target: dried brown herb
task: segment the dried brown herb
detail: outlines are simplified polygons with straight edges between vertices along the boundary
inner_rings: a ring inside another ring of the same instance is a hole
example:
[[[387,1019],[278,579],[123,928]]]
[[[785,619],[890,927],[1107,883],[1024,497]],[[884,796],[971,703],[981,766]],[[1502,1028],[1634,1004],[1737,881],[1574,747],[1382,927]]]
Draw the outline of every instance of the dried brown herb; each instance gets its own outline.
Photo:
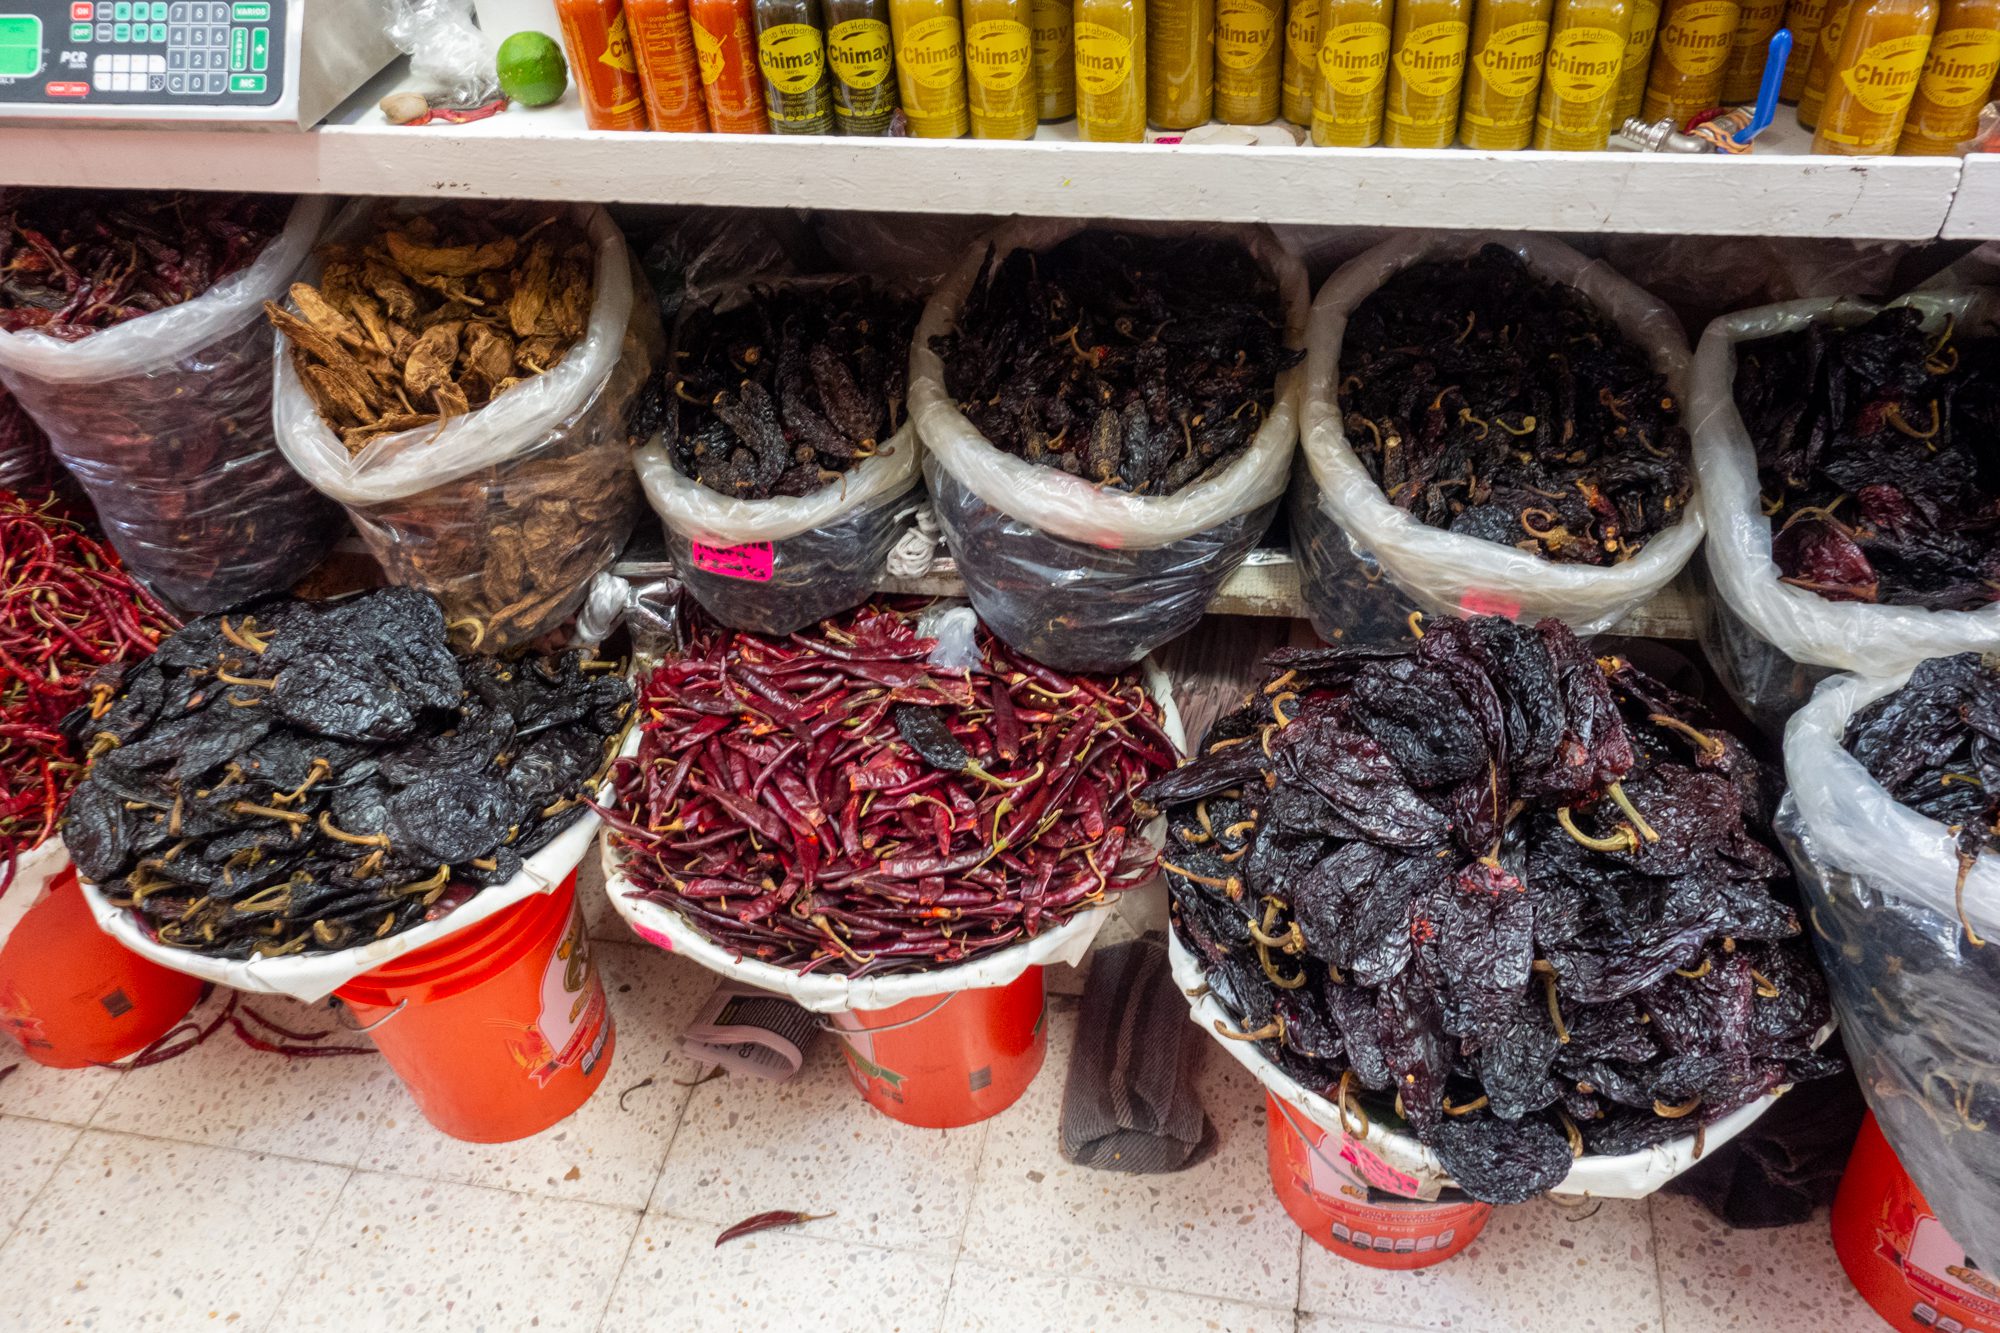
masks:
[[[305,391],[352,453],[380,436],[420,427],[482,407],[509,388],[558,364],[587,331],[594,287],[591,243],[563,205],[525,204],[442,209],[405,217],[386,208],[378,212],[367,241],[324,246],[319,285],[295,284],[290,293],[296,314],[270,302],[265,309],[273,325],[285,336]]]

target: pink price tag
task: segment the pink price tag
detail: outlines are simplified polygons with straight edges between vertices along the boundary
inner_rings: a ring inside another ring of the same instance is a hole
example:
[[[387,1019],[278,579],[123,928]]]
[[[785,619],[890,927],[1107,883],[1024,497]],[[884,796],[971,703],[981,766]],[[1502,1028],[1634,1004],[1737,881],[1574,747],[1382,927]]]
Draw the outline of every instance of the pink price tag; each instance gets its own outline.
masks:
[[[1393,1168],[1372,1152],[1344,1135],[1338,1155],[1355,1168],[1368,1183],[1378,1189],[1412,1199],[1421,1197],[1422,1185],[1416,1178]]]
[[[1461,599],[1459,606],[1460,613],[1466,617],[1483,616],[1498,616],[1512,620],[1519,616],[1521,605],[1519,601],[1504,595],[1477,590],[1468,590]]]
[[[691,545],[691,561],[698,570],[723,577],[758,582],[769,582],[773,576],[774,559],[772,542],[759,542],[717,548],[695,540]]]
[[[635,923],[631,926],[635,933],[643,939],[661,949],[668,951],[674,951],[675,947],[673,941],[665,934]]]

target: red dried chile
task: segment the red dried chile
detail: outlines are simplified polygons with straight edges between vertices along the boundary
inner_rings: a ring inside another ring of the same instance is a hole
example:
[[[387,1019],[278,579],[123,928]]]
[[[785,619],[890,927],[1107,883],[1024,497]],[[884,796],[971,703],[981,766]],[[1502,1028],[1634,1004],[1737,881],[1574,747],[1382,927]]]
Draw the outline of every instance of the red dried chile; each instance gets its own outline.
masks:
[[[34,330],[72,341],[132,318],[165,309],[203,294],[221,278],[249,266],[281,229],[290,207],[288,199],[265,195],[122,191],[115,192],[17,189],[0,191],[0,331]]]
[[[1824,984],[1797,940],[1799,920],[1773,893],[1788,876],[1769,839],[1771,791],[1754,758],[1687,700],[1618,659],[1594,660],[1560,622],[1433,621],[1418,644],[1277,651],[1265,687],[1211,729],[1201,757],[1143,790],[1141,800],[1169,807],[1166,869],[1178,936],[1203,962],[1211,991],[1288,1076],[1347,1105],[1365,1091],[1388,1101],[1467,1192],[1489,1203],[1518,1202],[1557,1185],[1580,1153],[1623,1154],[1693,1131],[1780,1085],[1834,1071],[1811,1047],[1829,1012]]]
[[[959,963],[1060,925],[1077,912],[1152,877],[1156,852],[1140,839],[1131,793],[1174,763],[1175,749],[1136,674],[1063,676],[1015,654],[981,627],[978,667],[957,670],[928,663],[937,641],[917,633],[915,611],[878,602],[781,640],[697,623],[685,655],[662,665],[641,692],[642,741],[637,756],[614,765],[615,808],[605,814],[638,896],[669,906],[705,935],[743,957],[790,968],[864,975]]]

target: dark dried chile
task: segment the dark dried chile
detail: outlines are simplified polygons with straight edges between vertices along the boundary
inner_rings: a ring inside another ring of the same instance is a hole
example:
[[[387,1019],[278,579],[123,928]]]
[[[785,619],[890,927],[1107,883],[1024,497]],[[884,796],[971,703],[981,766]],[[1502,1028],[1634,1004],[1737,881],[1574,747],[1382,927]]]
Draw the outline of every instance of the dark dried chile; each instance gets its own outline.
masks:
[[[816,632],[777,639],[697,623],[684,656],[664,664],[642,690],[643,737],[638,755],[615,764],[611,838],[640,897],[668,906],[708,937],[745,958],[796,969],[864,975],[957,963],[1059,926],[1077,913],[1151,877],[1156,855],[1140,838],[1131,793],[1174,763],[1173,747],[1136,675],[1065,677],[1018,657],[981,628],[978,666],[967,670],[929,665],[936,640],[918,635],[914,611],[882,602],[821,623]],[[994,699],[1010,700],[1004,727]]]
[[[1816,322],[1797,332],[1739,344],[1734,398],[1756,450],[1763,509],[1772,524],[1774,558],[1785,582],[1832,600],[1918,606],[1933,610],[1973,610],[2000,597],[2000,478],[1991,461],[1991,443],[2000,431],[2000,336],[1960,337],[1949,319],[1927,332],[1922,311],[1898,306],[1850,328]]]
[[[1561,563],[1612,566],[1637,554],[1652,536],[1680,522],[1692,489],[1688,436],[1680,421],[1680,406],[1646,355],[1579,291],[1537,278],[1511,250],[1489,245],[1467,260],[1413,264],[1387,281],[1353,310],[1341,346],[1339,400],[1347,441],[1391,502],[1427,525],[1519,548]]]
[[[824,288],[750,289],[745,302],[721,311],[711,305],[688,310],[676,335],[673,366],[662,372],[662,428],[675,468],[713,491],[745,499],[808,495],[835,481],[857,462],[872,456],[904,422],[908,346],[919,314],[918,303],[859,278]]]
[[[1286,346],[1284,316],[1276,285],[1243,247],[1221,241],[1086,230],[1039,254],[1024,249],[988,259],[952,331],[933,337],[932,346],[943,361],[945,386],[969,421],[995,446],[1032,463],[1056,467],[1096,484],[1143,495],[1167,495],[1219,473],[1241,454],[1274,404],[1277,375],[1301,361],[1304,352]]]
[[[161,942],[221,958],[344,949],[434,919],[482,888],[508,880],[528,857],[575,821],[624,729],[631,694],[614,664],[572,652],[555,657],[459,658],[449,651],[442,611],[426,592],[393,587],[331,604],[279,599],[191,622],[65,722],[66,733],[93,760],[63,819],[63,837],[80,872],[141,917]]]
[[[1830,1014],[1824,985],[1796,938],[1800,923],[1775,896],[1785,865],[1771,850],[1765,780],[1753,760],[1694,704],[1617,658],[1593,659],[1560,623],[1435,620],[1414,644],[1274,652],[1266,685],[1212,728],[1201,757],[1143,789],[1140,800],[1168,808],[1167,872],[1175,928],[1246,1035],[1310,1091],[1337,1095],[1344,1078],[1394,1108],[1472,1197],[1514,1203],[1558,1185],[1577,1151],[1618,1152],[1690,1133],[1776,1086],[1830,1072],[1811,1044]]]

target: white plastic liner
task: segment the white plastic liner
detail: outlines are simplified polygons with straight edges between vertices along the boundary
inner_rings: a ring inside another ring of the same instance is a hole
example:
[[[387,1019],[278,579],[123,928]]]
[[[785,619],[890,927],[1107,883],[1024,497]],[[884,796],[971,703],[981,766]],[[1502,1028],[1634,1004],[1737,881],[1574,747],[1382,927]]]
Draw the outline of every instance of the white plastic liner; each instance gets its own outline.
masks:
[[[1453,1182],[1436,1155],[1414,1137],[1371,1119],[1358,1135],[1344,1127],[1336,1104],[1298,1085],[1252,1043],[1216,1037],[1216,1043],[1266,1087],[1324,1129],[1355,1139],[1389,1165],[1421,1182],[1420,1198],[1435,1199],[1439,1190]],[[1692,1134],[1627,1155],[1581,1157],[1551,1194],[1634,1199],[1647,1197],[1696,1163],[1695,1138]],[[1236,1032],[1237,1020],[1206,990],[1204,973],[1197,958],[1169,931],[1169,956],[1174,979],[1188,998],[1191,1015],[1198,1026],[1215,1036],[1217,1024]],[[1704,1154],[1722,1146],[1755,1122],[1790,1085],[1785,1085],[1707,1125],[1703,1140]],[[1832,1030],[1830,1024],[1815,1040],[1822,1043]]]
[[[538,894],[553,892],[583,861],[602,821],[587,808],[581,819],[526,861],[521,871],[506,883],[486,888],[444,916],[389,937],[349,949],[324,953],[222,960],[153,940],[134,912],[115,906],[90,880],[79,881],[98,925],[130,950],[169,969],[252,993],[284,995],[313,1004],[352,980],[392,960],[432,944]]]
[[[1609,568],[1562,563],[1512,547],[1427,526],[1388,501],[1345,437],[1337,391],[1343,339],[1351,311],[1398,272],[1417,263],[1467,258],[1489,243],[1512,250],[1539,277],[1576,288],[1642,350],[1684,405],[1688,403],[1689,355],[1680,322],[1664,304],[1605,264],[1545,236],[1471,232],[1412,232],[1396,236],[1345,264],[1323,286],[1313,304],[1305,369],[1302,449],[1310,480],[1293,503],[1293,544],[1303,567],[1305,598],[1321,636],[1355,628],[1400,632],[1410,609],[1443,615],[1500,614],[1526,622],[1557,616],[1583,636],[1602,632],[1671,582],[1701,543],[1704,522],[1694,496],[1681,522],[1652,536],[1637,556]],[[1359,601],[1341,585],[1364,586],[1368,591]]]
[[[623,873],[622,860],[608,831],[602,842],[605,890],[616,910],[640,937],[664,949],[685,954],[721,976],[783,995],[810,1011],[820,1013],[883,1009],[909,1000],[1009,985],[1032,966],[1080,963],[1117,904],[1114,899],[1080,912],[1061,926],[966,963],[930,970],[856,979],[832,974],[800,974],[790,969],[736,957],[695,930],[679,914],[663,904],[631,897],[633,886]],[[1161,708],[1163,729],[1179,751],[1186,752],[1186,737],[1167,676],[1153,661],[1142,664],[1146,687]],[[1156,819],[1142,835],[1157,847],[1164,838],[1164,821]],[[620,755],[636,755],[640,734],[636,727]]]
[[[1965,941],[1955,899],[1959,871],[1954,838],[1945,826],[1897,802],[1842,745],[1852,715],[1907,683],[1906,671],[1874,680],[1843,674],[1823,682],[1785,728],[1785,765],[1791,789],[1778,820],[1799,876],[1817,931],[1816,944],[1858,1079],[1899,1158],[1952,1233],[1990,1265],[2000,1252],[2000,1133],[1958,1131],[1954,1096],[1989,1082],[1999,991],[1980,948]],[[2000,944],[2000,864],[1983,855],[1965,878],[1963,913],[1990,950]],[[1914,942],[1911,969],[1924,977],[1907,993],[1897,974],[1903,959],[1841,946],[1858,924],[1874,920]]]
[[[0,950],[4,948],[13,931],[25,915],[42,897],[46,888],[70,863],[67,851],[59,835],[51,835],[42,842],[17,855],[14,880],[4,893],[0,893]]]
[[[1932,611],[1917,607],[1829,601],[1808,590],[1784,584],[1772,556],[1772,524],[1762,511],[1755,448],[1735,404],[1738,343],[1799,330],[1819,320],[1851,326],[1889,307],[1843,298],[1818,298],[1770,305],[1717,319],[1704,333],[1695,360],[1691,418],[1701,503],[1709,534],[1705,560],[1713,598],[1718,601],[1703,643],[1728,688],[1759,721],[1771,726],[1804,702],[1813,685],[1831,669],[1881,677],[1905,672],[1924,658],[2000,647],[2000,602],[1974,611]],[[2000,318],[2000,288],[1970,288],[1954,292],[1920,290],[1887,305],[1911,305],[1925,312],[1927,326],[1937,327],[1950,315],[1964,331],[1990,332]]]

